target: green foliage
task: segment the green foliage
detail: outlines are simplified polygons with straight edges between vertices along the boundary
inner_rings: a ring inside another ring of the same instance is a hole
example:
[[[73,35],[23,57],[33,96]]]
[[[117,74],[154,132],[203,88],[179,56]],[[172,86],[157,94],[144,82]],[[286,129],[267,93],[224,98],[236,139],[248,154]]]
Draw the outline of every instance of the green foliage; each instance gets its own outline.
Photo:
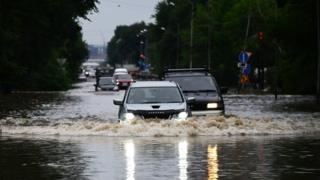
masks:
[[[142,30],[146,29],[146,27],[145,23],[141,22],[142,23],[136,23],[132,25],[128,26],[118,26],[115,31],[115,35],[114,36],[108,44],[108,47],[107,51],[109,59],[109,61],[112,65],[119,64],[131,63],[135,64],[138,60],[139,58],[139,54],[141,50],[141,46],[140,41],[141,41],[143,37],[144,39],[146,35],[141,33]]]
[[[139,27],[135,25],[117,28],[115,35],[109,45],[108,53],[113,63],[124,62],[128,54],[136,57],[139,51],[139,45],[134,37],[140,29],[147,28],[148,50],[148,58],[156,72],[160,73],[166,68],[188,68],[192,56],[193,62],[193,67],[209,67],[221,85],[238,86],[239,71],[237,67],[238,55],[242,49],[251,52],[250,63],[254,69],[262,66],[268,69],[265,74],[266,82],[265,87],[276,88],[276,86],[281,89],[283,93],[315,93],[317,59],[316,24],[316,1],[312,0],[227,0],[166,0],[158,3],[154,13],[155,23]],[[257,37],[258,32],[264,32],[264,39],[259,41]],[[126,48],[125,44],[130,44],[130,48]],[[191,32],[193,32],[193,37],[191,40]],[[190,28],[193,23],[193,29]]]
[[[267,81],[266,86],[273,88],[277,85],[281,88],[283,93],[315,93],[317,56],[316,33],[316,1],[312,0],[288,0],[284,1],[256,0],[210,0],[206,1],[196,0],[192,1],[188,0],[167,0],[159,3],[154,16],[156,21],[151,25],[149,37],[150,41],[149,55],[155,69],[159,72],[166,67],[178,68],[185,67],[189,67],[189,59],[191,52],[193,57],[193,67],[200,67],[209,66],[210,59],[210,68],[216,76],[219,83],[223,85],[237,85],[239,71],[236,65],[239,52],[244,49],[253,53],[251,59],[251,63],[255,69],[261,64],[269,69],[266,75]],[[191,16],[192,2],[194,3],[193,30],[193,48],[190,49]],[[261,30],[265,36],[263,41],[259,42],[257,38],[257,34]],[[247,39],[246,32],[249,18],[250,24]],[[160,30],[161,26],[165,28],[165,32]]]
[[[12,1],[6,0],[0,2],[0,49],[0,90],[10,90],[17,89],[22,90],[26,89],[35,90],[57,90],[66,88],[76,76],[77,70],[81,63],[87,56],[86,44],[82,41],[81,28],[78,22],[78,18],[86,18],[89,12],[96,11],[96,6],[97,0],[67,1],[59,0],[31,1],[24,0],[18,1]],[[57,59],[66,59],[66,64],[59,64]]]

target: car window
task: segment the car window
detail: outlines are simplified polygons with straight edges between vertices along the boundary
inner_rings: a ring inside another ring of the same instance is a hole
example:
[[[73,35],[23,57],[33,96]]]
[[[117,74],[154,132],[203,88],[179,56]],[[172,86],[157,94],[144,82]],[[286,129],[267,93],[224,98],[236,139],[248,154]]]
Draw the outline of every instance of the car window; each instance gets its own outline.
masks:
[[[128,72],[127,69],[116,69],[115,72],[118,73],[122,73],[120,72],[124,73],[127,73]]]
[[[183,99],[181,93],[180,93],[178,88],[174,87],[149,87],[145,88],[131,88],[128,94],[127,103],[130,104],[134,104],[153,103],[179,103],[183,102]]]
[[[131,75],[127,74],[116,74],[118,75],[114,75],[114,77],[117,81],[118,79],[121,80],[131,80],[132,79]]]
[[[183,91],[217,91],[216,85],[215,84],[213,80],[210,76],[181,76],[177,77],[167,77],[166,80],[171,80],[177,82],[180,86]]]
[[[102,84],[112,84],[112,79],[110,78],[106,78],[104,79],[100,79],[99,83]]]

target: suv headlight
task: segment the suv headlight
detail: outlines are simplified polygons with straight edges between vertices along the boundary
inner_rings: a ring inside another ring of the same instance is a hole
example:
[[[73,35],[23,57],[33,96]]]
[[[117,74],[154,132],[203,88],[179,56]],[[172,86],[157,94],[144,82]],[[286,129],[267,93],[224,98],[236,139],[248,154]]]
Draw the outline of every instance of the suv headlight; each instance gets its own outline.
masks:
[[[133,113],[125,113],[124,116],[125,120],[133,120],[135,117]]]
[[[186,112],[180,112],[178,115],[178,119],[180,120],[184,120],[188,117],[188,113]]]
[[[208,109],[217,108],[218,108],[218,103],[208,103],[207,106]]]

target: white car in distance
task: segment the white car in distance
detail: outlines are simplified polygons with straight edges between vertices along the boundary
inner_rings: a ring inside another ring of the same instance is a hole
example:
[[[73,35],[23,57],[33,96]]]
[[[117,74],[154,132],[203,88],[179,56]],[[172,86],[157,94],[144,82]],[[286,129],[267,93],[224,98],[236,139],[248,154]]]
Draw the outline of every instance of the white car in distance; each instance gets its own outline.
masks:
[[[125,68],[116,68],[114,72],[114,74],[128,74],[128,70]]]

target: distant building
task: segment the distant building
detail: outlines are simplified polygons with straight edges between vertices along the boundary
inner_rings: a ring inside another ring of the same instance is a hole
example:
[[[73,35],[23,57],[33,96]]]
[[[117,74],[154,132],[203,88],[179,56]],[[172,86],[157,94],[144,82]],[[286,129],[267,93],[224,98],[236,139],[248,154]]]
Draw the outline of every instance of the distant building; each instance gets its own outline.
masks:
[[[105,59],[106,61],[106,46],[100,45],[88,45],[89,55],[89,59]]]

